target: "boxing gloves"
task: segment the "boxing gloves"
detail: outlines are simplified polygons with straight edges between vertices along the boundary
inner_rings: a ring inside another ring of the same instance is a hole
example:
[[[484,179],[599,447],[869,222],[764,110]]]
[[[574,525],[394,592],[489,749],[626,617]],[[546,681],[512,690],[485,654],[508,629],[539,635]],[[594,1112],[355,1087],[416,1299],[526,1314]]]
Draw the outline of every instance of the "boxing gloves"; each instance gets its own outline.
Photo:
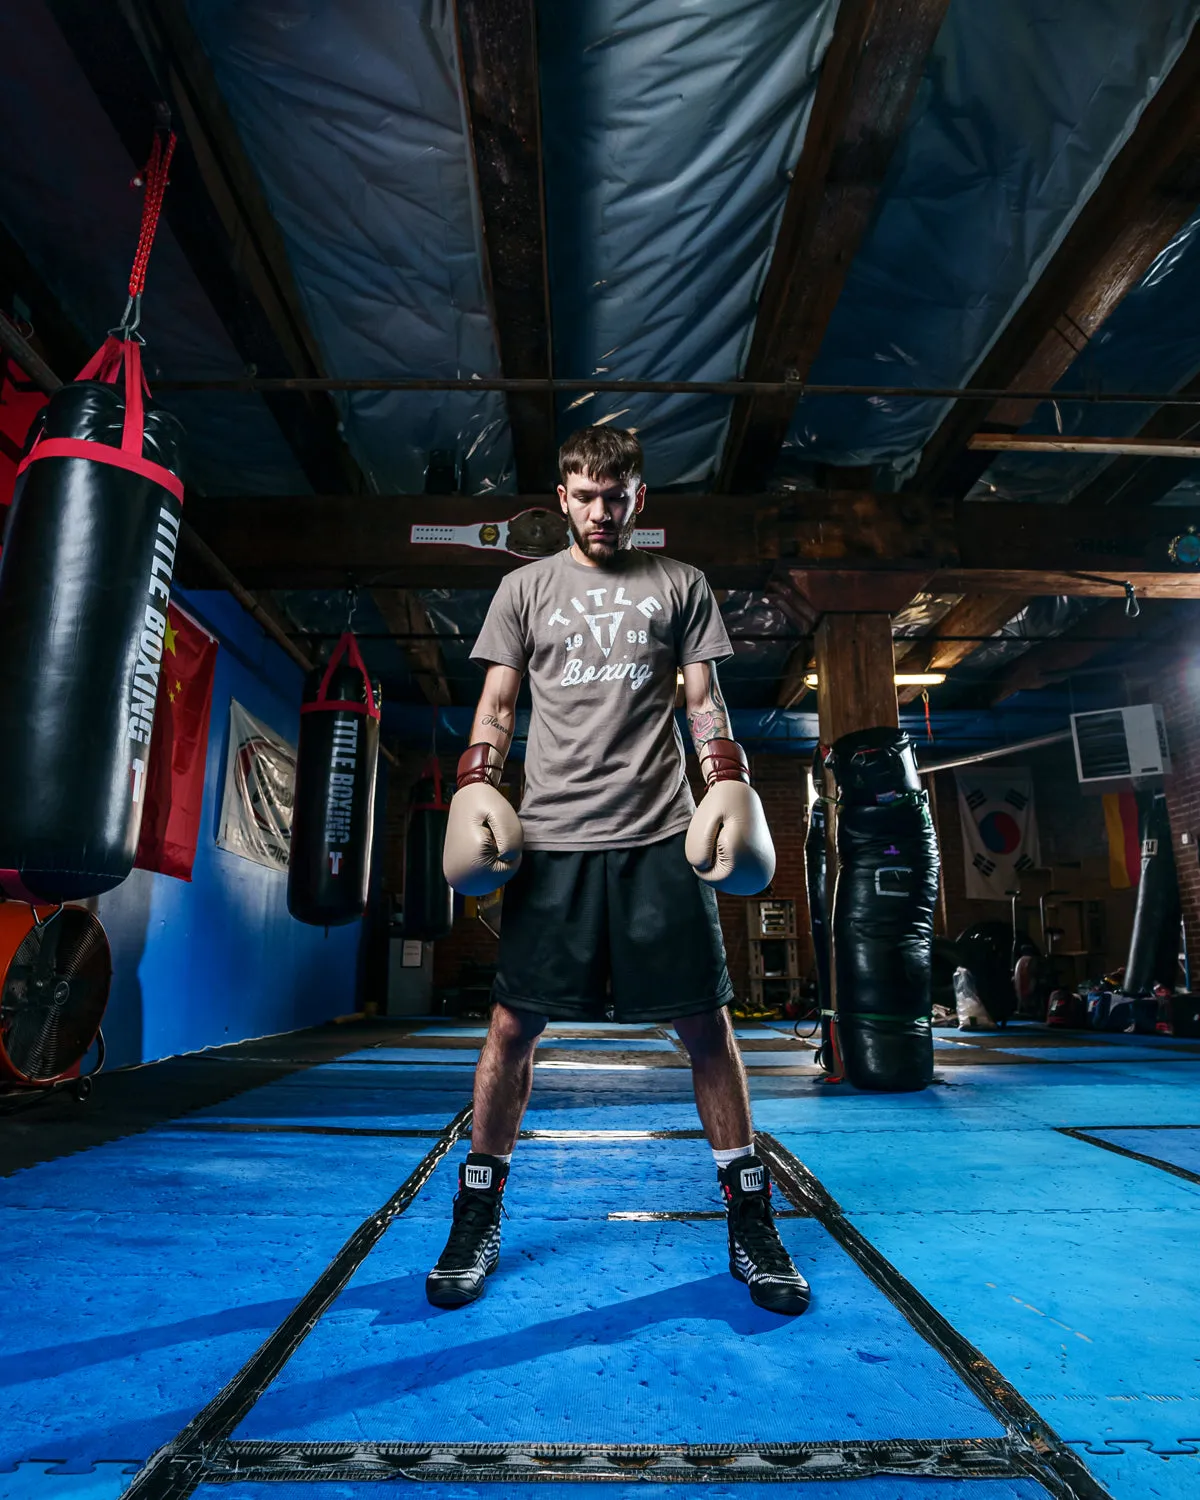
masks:
[[[737,895],[754,895],[766,888],[775,873],[775,852],[759,796],[750,786],[748,762],[743,748],[733,740],[713,739],[700,748],[700,765],[708,788],[690,822],[685,843],[685,855],[699,878],[721,891]]]
[[[516,812],[498,789],[504,757],[493,745],[482,742],[471,745],[460,758],[457,771],[457,790],[450,803],[443,855],[443,874],[450,885],[465,896],[487,895],[509,880],[519,866],[523,843],[522,827]]]

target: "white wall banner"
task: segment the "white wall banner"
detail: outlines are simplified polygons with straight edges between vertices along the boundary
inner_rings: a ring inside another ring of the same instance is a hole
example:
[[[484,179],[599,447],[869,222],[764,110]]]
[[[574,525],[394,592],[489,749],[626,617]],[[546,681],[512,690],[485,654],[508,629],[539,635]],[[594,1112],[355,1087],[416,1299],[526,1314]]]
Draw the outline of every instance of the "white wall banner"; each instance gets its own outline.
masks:
[[[965,861],[965,891],[968,899],[1007,900],[1006,893],[1018,887],[1020,873],[1040,864],[1040,851],[1033,797],[1032,775],[1028,769],[965,768],[956,772]]]
[[[218,845],[234,853],[274,869],[287,870],[291,831],[296,762],[296,750],[231,699],[229,742]]]

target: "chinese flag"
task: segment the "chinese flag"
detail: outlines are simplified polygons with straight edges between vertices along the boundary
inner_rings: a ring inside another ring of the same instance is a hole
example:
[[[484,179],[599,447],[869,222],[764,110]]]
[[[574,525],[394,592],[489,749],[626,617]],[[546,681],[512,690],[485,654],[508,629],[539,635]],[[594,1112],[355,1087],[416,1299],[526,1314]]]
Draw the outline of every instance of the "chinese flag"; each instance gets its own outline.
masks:
[[[1134,792],[1106,793],[1102,798],[1109,851],[1110,884],[1115,889],[1136,888],[1140,882],[1141,864],[1141,849],[1137,801]]]
[[[145,805],[135,866],[190,881],[200,827],[212,692],[218,642],[174,604],[169,604],[153,734],[146,780]]]

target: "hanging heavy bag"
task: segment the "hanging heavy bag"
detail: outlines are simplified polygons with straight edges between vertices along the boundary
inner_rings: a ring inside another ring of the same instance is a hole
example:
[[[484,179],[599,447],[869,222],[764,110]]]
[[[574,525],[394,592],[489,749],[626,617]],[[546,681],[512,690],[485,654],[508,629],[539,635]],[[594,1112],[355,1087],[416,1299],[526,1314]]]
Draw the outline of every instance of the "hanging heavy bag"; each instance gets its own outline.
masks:
[[[827,763],[838,781],[838,870],[833,907],[833,941],[838,1036],[846,1075],[858,1088],[882,1091],[917,1091],[932,1082],[933,1063],[930,984],[934,910],[937,898],[939,857],[927,796],[920,788],[911,743],[899,729],[873,729],[843,737],[834,746]]]
[[[813,758],[812,779],[816,794],[810,808],[804,851],[807,901],[817,983],[821,1038],[820,1064],[829,1072],[836,1071],[833,1054],[830,943],[827,901],[827,809],[824,797],[825,779],[823,762],[819,746]]]
[[[347,631],[340,639],[323,671],[316,669],[306,679],[301,713],[288,878],[288,908],[293,917],[311,925],[336,927],[358,919],[366,908],[372,848],[376,777],[379,748],[379,697],[369,678],[354,636]]]
[[[415,785],[409,812],[405,849],[403,925],[405,938],[432,942],[446,936],[452,931],[454,893],[443,875],[443,854],[449,810],[449,803],[444,799],[440,763],[435,755],[430,755],[421,779]]]
[[[126,878],[136,855],[170,591],[182,513],[181,426],[173,416],[147,406],[139,343],[110,337],[74,382],[58,389],[36,420],[19,473],[0,566],[0,877],[6,896],[58,903],[101,894]]]
[[[1155,791],[1143,803],[1140,821],[1142,845],[1141,874],[1138,888],[1133,929],[1122,984],[1123,993],[1134,996],[1149,994],[1157,983],[1174,990],[1178,977],[1180,897],[1165,794]]]

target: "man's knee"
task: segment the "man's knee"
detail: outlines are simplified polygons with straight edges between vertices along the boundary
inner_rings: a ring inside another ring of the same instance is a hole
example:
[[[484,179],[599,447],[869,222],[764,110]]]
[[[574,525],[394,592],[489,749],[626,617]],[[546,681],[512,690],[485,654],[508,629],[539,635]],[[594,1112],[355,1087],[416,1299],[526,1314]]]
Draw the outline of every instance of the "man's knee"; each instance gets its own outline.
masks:
[[[728,1051],[731,1044],[731,1030],[727,1008],[679,1018],[674,1023],[675,1029],[693,1061]]]
[[[497,1001],[493,1007],[489,1036],[507,1051],[519,1052],[534,1046],[547,1024],[547,1017],[527,1012],[514,1010]]]

